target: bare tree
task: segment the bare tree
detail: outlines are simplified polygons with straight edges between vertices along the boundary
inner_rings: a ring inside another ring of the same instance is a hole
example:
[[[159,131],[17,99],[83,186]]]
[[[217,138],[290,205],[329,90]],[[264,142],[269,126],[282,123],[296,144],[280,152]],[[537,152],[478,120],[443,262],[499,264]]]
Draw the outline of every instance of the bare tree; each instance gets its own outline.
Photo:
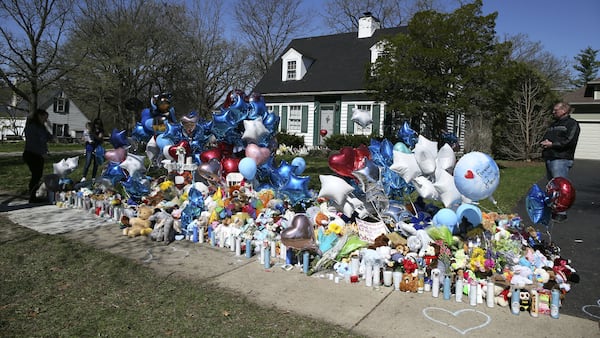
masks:
[[[293,0],[237,0],[235,6],[235,17],[238,27],[247,43],[251,59],[251,64],[255,64],[256,83],[262,77],[274,62],[282,53],[285,47],[294,35],[305,30],[309,17],[301,12],[300,7],[301,1]]]
[[[56,83],[69,69],[60,65],[59,49],[66,30],[67,21],[71,10],[73,1],[69,0],[32,0],[28,1],[12,0],[0,1],[0,17],[3,21],[0,30],[4,45],[0,49],[0,75],[12,90],[29,103],[30,112],[38,108],[38,97],[40,92]],[[18,80],[19,86],[13,80]]]
[[[530,40],[526,34],[522,33],[510,36],[505,36],[504,39],[512,43],[511,55],[511,59],[520,62],[524,62],[532,66],[548,78],[553,88],[562,89],[566,88],[569,83],[569,63],[566,59],[557,57],[550,52],[545,50],[541,42],[534,42]]]
[[[547,91],[542,83],[534,76],[526,76],[522,80],[519,88],[516,90],[508,108],[506,117],[507,121],[504,131],[503,143],[499,147],[499,151],[510,160],[530,160],[539,158],[540,154],[539,142],[540,142],[544,133],[550,114],[548,108]]]
[[[423,0],[327,0],[325,7],[325,11],[322,15],[327,26],[337,33],[350,32],[358,31],[358,20],[365,12],[369,12],[379,20],[382,28],[387,28],[407,25],[409,21],[415,13],[425,10],[446,10],[445,6],[452,7],[456,7],[454,3],[460,4],[460,1]]]

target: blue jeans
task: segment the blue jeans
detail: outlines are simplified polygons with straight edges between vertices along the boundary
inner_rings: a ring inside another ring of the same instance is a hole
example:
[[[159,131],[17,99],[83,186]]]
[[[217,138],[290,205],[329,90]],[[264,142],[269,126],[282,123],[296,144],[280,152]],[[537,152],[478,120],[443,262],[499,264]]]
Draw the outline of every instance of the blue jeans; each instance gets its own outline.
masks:
[[[550,180],[555,177],[561,177],[568,178],[568,174],[573,165],[574,160],[559,159],[554,160],[546,160],[546,167],[547,179]]]
[[[97,162],[95,153],[93,152],[93,148],[92,150],[86,149],[86,159],[82,177],[86,177],[91,163],[93,162],[92,174],[92,178],[95,178],[97,173],[98,168],[98,164]]]

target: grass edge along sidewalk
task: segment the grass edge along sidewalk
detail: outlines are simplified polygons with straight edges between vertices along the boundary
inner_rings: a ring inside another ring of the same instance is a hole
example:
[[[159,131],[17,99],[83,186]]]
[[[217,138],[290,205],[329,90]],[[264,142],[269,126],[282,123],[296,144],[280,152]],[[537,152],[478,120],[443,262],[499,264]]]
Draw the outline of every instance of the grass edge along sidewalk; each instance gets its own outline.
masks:
[[[240,337],[297,336],[346,337],[357,336],[348,330],[335,325],[289,312],[256,304],[244,296],[214,286],[206,282],[182,278],[174,275],[158,274],[150,268],[110,253],[95,249],[89,245],[59,236],[40,234],[13,223],[4,216],[0,214],[0,271],[2,287],[0,293],[0,331],[7,336],[138,336],[142,337],[163,336],[203,336]]]

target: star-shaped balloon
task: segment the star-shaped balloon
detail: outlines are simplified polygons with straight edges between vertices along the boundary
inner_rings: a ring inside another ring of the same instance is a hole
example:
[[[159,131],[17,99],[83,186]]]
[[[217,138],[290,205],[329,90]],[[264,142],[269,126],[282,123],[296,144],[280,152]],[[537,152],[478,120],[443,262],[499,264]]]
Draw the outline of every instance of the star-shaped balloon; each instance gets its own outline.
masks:
[[[101,177],[110,181],[110,182],[113,186],[117,183],[127,178],[123,170],[119,165],[121,163],[109,161],[107,167],[103,173]]]
[[[371,114],[369,111],[356,108],[354,108],[353,107],[351,120],[359,125],[364,128],[371,124],[373,122]]]
[[[435,173],[436,166],[437,148],[437,142],[431,141],[425,137],[421,135],[419,135],[417,144],[415,146],[413,152],[419,166],[422,172],[426,175],[430,175]]]
[[[68,168],[72,170],[76,169],[78,166],[79,157],[75,156],[76,157],[67,158],[65,161],[67,165]]]
[[[183,132],[182,125],[179,123],[173,123],[165,122],[166,128],[164,132],[162,133],[162,137],[170,140],[174,143],[176,143],[183,139]]]
[[[136,124],[133,130],[132,131],[132,137],[138,141],[141,141],[146,142],[151,138],[153,134],[147,131],[144,127],[141,122],[136,122]]]
[[[110,142],[113,146],[115,149],[129,145],[129,143],[127,139],[126,132],[125,130],[119,131],[115,128],[112,132],[110,138]]]
[[[136,174],[129,177],[124,181],[121,182],[121,184],[127,192],[129,194],[133,197],[137,199],[141,198],[143,196],[149,194],[150,190],[147,186],[142,183],[143,177]]]
[[[280,120],[280,117],[276,114],[272,112],[268,112],[265,116],[263,120],[263,125],[268,129],[272,136],[273,135],[277,132]]]
[[[294,168],[293,166],[289,164],[284,160],[282,160],[278,168],[274,169],[271,173],[270,178],[275,187],[279,188],[286,184],[290,177],[293,172]]]
[[[364,161],[365,164],[363,168],[353,171],[353,176],[360,182],[362,190],[367,191],[367,187],[372,184],[379,183],[381,178],[381,172],[380,167],[376,165],[374,161],[365,158]]]
[[[253,119],[262,118],[267,111],[266,103],[263,96],[257,93],[252,93],[249,98],[249,113],[248,118]]]
[[[243,140],[248,143],[254,143],[258,144],[262,142],[267,135],[269,135],[269,132],[260,119],[254,120],[244,120],[243,122],[245,130],[242,136]]]
[[[62,159],[62,160],[58,162],[53,164],[53,172],[60,177],[63,177],[69,174],[74,170],[70,168],[65,159]]]
[[[324,197],[334,201],[338,205],[343,205],[344,201],[345,201],[348,194],[355,189],[343,179],[337,176],[331,175],[319,175],[321,183],[321,188],[319,192],[319,197]]]
[[[296,205],[303,200],[308,199],[311,197],[310,193],[308,189],[308,184],[311,176],[297,176],[292,173],[289,178],[285,185],[280,188],[280,192],[288,197],[292,205]]]
[[[397,136],[403,142],[410,148],[414,148],[414,147],[417,142],[417,133],[412,129],[411,128],[409,124],[405,121],[401,129],[398,131]]]
[[[124,161],[119,164],[121,168],[125,169],[130,177],[138,173],[144,173],[146,169],[144,163],[145,156],[141,155],[137,155],[132,153],[128,153]]]
[[[235,127],[236,123],[234,113],[230,110],[224,110],[218,113],[213,113],[212,127],[211,130],[214,135],[219,139],[222,139],[229,130]]]
[[[407,182],[411,182],[415,178],[421,174],[421,170],[417,162],[415,157],[413,153],[408,154],[394,150],[393,155],[393,163],[390,167],[390,169],[400,174],[401,177]]]

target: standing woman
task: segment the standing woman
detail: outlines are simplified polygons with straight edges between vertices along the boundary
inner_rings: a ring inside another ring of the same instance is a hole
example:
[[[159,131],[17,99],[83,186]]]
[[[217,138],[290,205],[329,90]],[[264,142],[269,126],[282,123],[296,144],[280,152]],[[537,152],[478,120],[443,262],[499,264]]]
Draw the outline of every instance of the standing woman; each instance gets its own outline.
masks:
[[[43,175],[44,164],[44,160],[48,153],[48,148],[47,143],[52,139],[52,135],[48,130],[46,126],[48,119],[48,113],[44,110],[38,109],[27,119],[24,131],[26,140],[23,155],[23,160],[27,165],[31,173],[31,178],[29,184],[29,203],[45,202],[45,200],[36,198],[36,191],[41,179]]]
[[[102,121],[100,118],[96,118],[93,122],[92,126],[88,131],[89,135],[85,145],[86,149],[86,160],[82,175],[81,182],[85,182],[86,178],[90,165],[93,161],[92,175],[92,179],[95,180],[98,168],[98,161],[96,158],[96,151],[98,147],[102,145],[104,134],[104,130]]]

